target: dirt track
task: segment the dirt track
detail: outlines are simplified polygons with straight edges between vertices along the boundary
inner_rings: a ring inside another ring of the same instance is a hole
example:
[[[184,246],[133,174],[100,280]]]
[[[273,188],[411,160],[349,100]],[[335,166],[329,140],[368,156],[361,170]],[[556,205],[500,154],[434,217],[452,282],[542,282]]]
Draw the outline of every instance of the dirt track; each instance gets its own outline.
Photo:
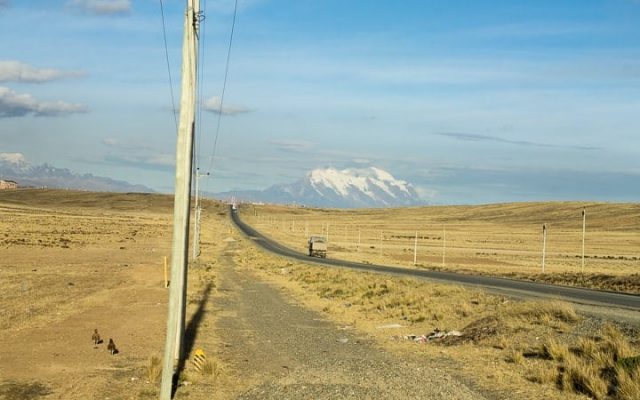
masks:
[[[219,294],[214,299],[214,312],[221,315],[216,324],[217,335],[220,341],[218,357],[231,367],[248,386],[237,398],[246,399],[360,399],[367,398],[480,399],[482,395],[450,376],[436,366],[417,359],[399,360],[375,345],[372,341],[349,330],[326,321],[318,314],[286,300],[280,291],[262,282],[251,273],[235,265],[228,251],[220,260]]]

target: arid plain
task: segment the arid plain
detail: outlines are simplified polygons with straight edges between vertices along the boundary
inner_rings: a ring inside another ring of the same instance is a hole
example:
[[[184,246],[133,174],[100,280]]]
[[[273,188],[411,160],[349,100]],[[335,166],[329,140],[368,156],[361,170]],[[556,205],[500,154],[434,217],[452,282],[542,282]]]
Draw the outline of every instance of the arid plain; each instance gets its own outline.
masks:
[[[397,209],[337,210],[260,205],[244,207],[242,215],[245,220],[261,231],[292,248],[302,252],[306,251],[306,235],[321,235],[328,237],[330,257],[362,262],[502,276],[636,293],[640,293],[640,205],[578,202],[551,202],[547,203],[519,203],[470,206],[438,206]],[[583,263],[583,210],[586,210]],[[546,244],[543,237],[543,225],[546,225]],[[544,272],[543,266],[543,246],[545,251]]]
[[[267,382],[276,381],[281,387],[296,386],[296,375],[304,375],[305,365],[294,363],[296,353],[273,355],[292,361],[289,365],[274,365],[268,360],[253,360],[244,347],[267,348],[279,338],[264,330],[261,337],[247,328],[238,333],[231,328],[243,317],[232,307],[247,294],[227,282],[235,276],[242,282],[266,282],[295,307],[307,309],[329,325],[329,331],[351,338],[348,346],[360,346],[354,336],[371,343],[372,352],[391,355],[394,359],[417,361],[430,376],[443,373],[487,398],[589,398],[636,399],[640,391],[638,366],[619,362],[639,354],[638,326],[582,315],[567,303],[519,301],[457,286],[331,269],[285,260],[261,251],[231,227],[223,204],[207,202],[203,220],[202,255],[190,268],[187,325],[189,358],[198,347],[208,354],[208,371],[199,373],[187,362],[176,398],[209,399],[248,398]],[[157,360],[163,350],[167,299],[163,273],[163,258],[170,254],[172,197],[159,195],[107,194],[43,190],[20,190],[0,193],[0,260],[0,399],[141,399],[157,397]],[[474,208],[439,208],[345,212],[282,207],[244,208],[243,217],[253,225],[294,248],[305,250],[304,233],[325,233],[329,224],[330,256],[402,265],[412,265],[416,229],[418,233],[418,267],[442,268],[440,250],[446,234],[445,268],[496,274],[521,274],[538,279],[541,222],[549,225],[547,274],[561,276],[581,275],[581,204],[536,204],[532,205],[499,205]],[[635,205],[587,205],[587,255],[583,282],[595,281],[595,275],[607,275],[602,281],[637,279],[639,207]],[[464,336],[428,341],[412,340],[436,331],[460,331]],[[104,344],[112,337],[121,352],[111,356]],[[97,328],[105,342],[94,348],[90,335]],[[327,370],[325,378],[316,376],[312,379],[345,380]],[[360,251],[353,245],[359,228]],[[632,291],[638,287],[627,283],[619,287]],[[382,252],[377,240],[382,229]],[[332,346],[348,349],[341,341]],[[447,232],[438,240],[443,224]]]

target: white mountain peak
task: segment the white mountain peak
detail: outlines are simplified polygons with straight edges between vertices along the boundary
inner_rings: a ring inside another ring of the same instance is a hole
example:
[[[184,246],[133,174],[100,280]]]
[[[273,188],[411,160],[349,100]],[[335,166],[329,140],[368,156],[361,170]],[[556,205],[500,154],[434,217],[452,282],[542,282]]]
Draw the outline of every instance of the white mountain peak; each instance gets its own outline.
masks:
[[[389,204],[389,199],[398,199],[399,197],[412,196],[411,185],[404,181],[395,179],[389,172],[375,167],[367,168],[351,168],[342,170],[338,170],[334,168],[316,169],[310,172],[307,176],[310,184],[318,194],[325,195],[323,188],[329,189],[333,191],[337,194],[344,197],[350,197],[354,196],[354,192],[359,193],[374,200]],[[380,191],[384,192],[385,196],[381,196]]]
[[[392,174],[382,169],[374,167],[367,168],[351,168],[340,170],[333,168],[322,168],[309,171],[304,178],[290,184],[278,184],[261,191],[232,192],[220,194],[226,196],[232,195],[250,201],[259,201],[277,203],[292,203],[320,207],[356,208],[361,207],[398,207],[424,204],[414,187],[408,182],[394,178]]]

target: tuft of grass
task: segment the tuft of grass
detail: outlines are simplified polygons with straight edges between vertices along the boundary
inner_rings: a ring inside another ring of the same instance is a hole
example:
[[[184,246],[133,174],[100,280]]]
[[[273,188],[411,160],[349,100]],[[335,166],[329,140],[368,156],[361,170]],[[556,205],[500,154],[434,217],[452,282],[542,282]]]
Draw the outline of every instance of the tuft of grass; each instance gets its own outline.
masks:
[[[559,301],[531,301],[518,303],[510,312],[513,316],[519,316],[527,319],[532,322],[537,322],[542,325],[550,325],[553,320],[569,323],[579,322],[580,318],[571,304]]]
[[[526,379],[532,382],[540,384],[551,384],[557,382],[558,378],[558,373],[556,368],[552,368],[546,363],[539,363],[526,375]]]
[[[210,360],[207,360],[202,366],[201,373],[204,375],[213,377],[215,380],[220,374],[220,367],[218,363],[214,361]]]
[[[614,324],[606,323],[602,328],[603,344],[601,348],[607,357],[608,365],[612,367],[622,358],[628,357],[632,355],[631,347],[623,334]]]
[[[615,368],[617,383],[617,391],[616,395],[619,400],[629,400],[640,399],[640,371],[636,366],[635,370],[629,371],[621,367]]]
[[[593,339],[584,337],[579,337],[575,347],[571,348],[571,351],[575,354],[581,357],[591,361],[596,361],[601,359],[600,350],[597,343]]]
[[[551,360],[562,361],[566,360],[569,354],[569,350],[568,346],[557,341],[553,339],[550,339],[542,344],[540,350],[540,355],[544,358]]]
[[[157,383],[161,375],[162,371],[162,363],[160,358],[154,355],[149,358],[148,365],[145,366],[146,376],[150,383]]]
[[[597,400],[605,398],[608,392],[608,385],[601,377],[601,373],[593,362],[586,362],[573,355],[569,354],[564,361],[562,369],[562,375],[560,381],[564,390],[571,390],[577,393],[581,393],[591,397]]]
[[[509,353],[505,359],[505,361],[518,365],[522,365],[524,361],[524,357],[522,352],[516,349],[512,349]]]

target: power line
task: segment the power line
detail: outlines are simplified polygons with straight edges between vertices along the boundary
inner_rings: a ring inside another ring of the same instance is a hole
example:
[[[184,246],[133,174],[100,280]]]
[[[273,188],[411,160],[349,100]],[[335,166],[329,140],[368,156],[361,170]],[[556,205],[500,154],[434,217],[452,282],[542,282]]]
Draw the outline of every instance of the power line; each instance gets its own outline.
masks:
[[[169,56],[168,51],[166,29],[165,18],[164,13],[164,9],[162,0],[159,0],[162,22],[163,36],[165,53],[168,75],[171,97],[173,115],[176,128],[176,136],[178,131],[178,126],[177,113],[175,103],[173,87]]]
[[[232,45],[234,35],[235,27],[238,5],[238,0],[235,0],[234,10],[231,31],[228,46],[227,56],[222,90],[220,100],[220,104],[218,112],[218,117],[216,131],[208,170],[212,171],[218,140],[223,110],[224,98],[225,94],[228,75]]]

